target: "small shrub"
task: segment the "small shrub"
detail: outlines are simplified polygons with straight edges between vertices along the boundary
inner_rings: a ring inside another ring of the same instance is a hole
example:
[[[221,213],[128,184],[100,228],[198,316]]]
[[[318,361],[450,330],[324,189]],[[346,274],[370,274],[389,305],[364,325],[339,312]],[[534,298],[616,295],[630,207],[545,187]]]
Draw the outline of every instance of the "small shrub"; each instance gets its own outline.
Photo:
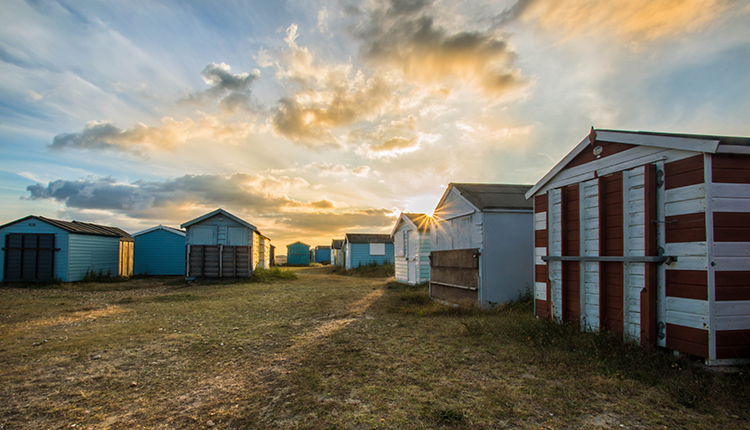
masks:
[[[104,283],[123,282],[127,280],[128,278],[118,276],[113,274],[111,269],[108,269],[105,273],[101,268],[97,273],[93,268],[89,268],[81,281],[85,283]]]
[[[290,270],[283,270],[277,267],[272,267],[271,269],[257,268],[253,273],[251,280],[254,282],[267,283],[272,282],[276,280],[285,280],[296,279],[298,278],[297,274]]]

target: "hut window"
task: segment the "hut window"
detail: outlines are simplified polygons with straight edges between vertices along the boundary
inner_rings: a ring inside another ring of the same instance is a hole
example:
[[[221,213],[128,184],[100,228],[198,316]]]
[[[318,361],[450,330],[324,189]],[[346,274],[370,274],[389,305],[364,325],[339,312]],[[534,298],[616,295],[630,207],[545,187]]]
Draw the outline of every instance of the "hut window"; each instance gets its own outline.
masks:
[[[385,244],[383,243],[370,243],[370,255],[385,255]]]

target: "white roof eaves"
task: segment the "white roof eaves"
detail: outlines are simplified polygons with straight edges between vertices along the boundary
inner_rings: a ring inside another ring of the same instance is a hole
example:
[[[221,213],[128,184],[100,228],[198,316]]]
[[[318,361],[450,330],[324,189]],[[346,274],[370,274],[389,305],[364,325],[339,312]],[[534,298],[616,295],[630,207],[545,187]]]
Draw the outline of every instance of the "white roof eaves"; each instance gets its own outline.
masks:
[[[720,148],[720,140],[695,137],[671,136],[638,133],[627,131],[603,130],[595,130],[597,141],[620,143],[680,150],[707,153],[718,153]],[[580,143],[559,162],[538,182],[524,195],[528,199],[532,197],[561,171],[579,154],[591,143],[587,135]],[[732,145],[722,145],[724,147]]]
[[[658,147],[669,149],[674,149],[716,154],[720,141],[715,139],[708,139],[697,137],[669,136],[661,135],[641,134],[625,131],[596,130],[596,139],[601,141]]]
[[[540,189],[555,176],[571,161],[590,144],[589,136],[586,136],[583,140],[560,161],[525,194],[526,199],[530,198]]]
[[[734,154],[745,154],[750,155],[750,147],[746,146],[734,145],[722,145],[720,144],[717,149],[715,153]]]
[[[439,214],[439,209],[444,203],[450,193],[451,190],[455,190],[458,196],[465,202],[473,208],[473,211],[469,213],[481,212],[481,210],[462,194],[460,190],[456,187],[455,187],[453,183],[449,183],[447,188],[440,200],[433,213],[435,214]],[[464,214],[460,216],[467,215]]]
[[[390,234],[391,238],[393,239],[398,227],[402,220],[409,224],[414,230],[418,230],[418,228],[411,220],[408,216],[405,216],[403,212],[402,212],[396,222]]]

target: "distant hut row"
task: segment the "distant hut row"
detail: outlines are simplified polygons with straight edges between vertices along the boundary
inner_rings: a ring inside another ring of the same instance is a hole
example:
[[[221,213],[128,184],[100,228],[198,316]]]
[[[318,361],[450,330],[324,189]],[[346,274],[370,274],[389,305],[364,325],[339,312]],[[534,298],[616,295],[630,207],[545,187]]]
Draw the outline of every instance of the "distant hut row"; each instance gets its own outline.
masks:
[[[0,251],[0,279],[5,282],[49,282],[55,280],[66,282],[79,281],[91,276],[174,275],[185,275],[187,279],[235,277],[249,277],[256,267],[270,268],[274,257],[274,248],[267,237],[261,234],[256,227],[222,209],[217,210],[183,224],[182,230],[160,225],[131,235],[119,228],[75,221],[64,221],[38,216],[29,216],[0,226],[0,239],[4,245]]]

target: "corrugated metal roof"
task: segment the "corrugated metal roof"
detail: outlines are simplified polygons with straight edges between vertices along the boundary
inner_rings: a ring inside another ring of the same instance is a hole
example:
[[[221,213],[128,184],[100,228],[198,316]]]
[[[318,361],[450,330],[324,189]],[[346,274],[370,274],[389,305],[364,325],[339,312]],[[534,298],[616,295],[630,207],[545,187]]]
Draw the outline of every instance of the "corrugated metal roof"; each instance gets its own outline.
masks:
[[[350,233],[346,233],[345,238],[350,243],[394,243],[389,234],[368,234]]]
[[[502,184],[464,183],[450,183],[449,185],[457,189],[461,194],[466,199],[480,210],[491,209],[533,209],[533,202],[526,199],[525,193],[532,188],[532,185]]]
[[[28,219],[37,219],[71,233],[115,237],[119,237],[124,240],[133,242],[133,238],[130,234],[119,228],[90,223],[86,223],[78,221],[67,221],[59,220],[38,216],[31,215],[20,219],[0,226],[2,228],[21,222]]]
[[[343,245],[344,240],[343,239],[339,240],[333,239],[332,242],[332,248],[335,249],[341,249]]]

